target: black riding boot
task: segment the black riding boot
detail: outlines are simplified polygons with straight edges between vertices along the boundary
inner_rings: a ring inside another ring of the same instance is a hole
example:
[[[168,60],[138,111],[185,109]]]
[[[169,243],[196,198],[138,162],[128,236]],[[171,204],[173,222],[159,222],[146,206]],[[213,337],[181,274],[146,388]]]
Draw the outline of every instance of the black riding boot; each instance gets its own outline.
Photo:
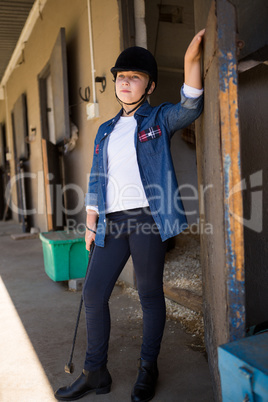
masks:
[[[157,362],[150,362],[140,359],[139,369],[137,379],[132,391],[131,398],[132,402],[148,402],[153,398],[155,394],[155,390],[158,377],[158,373]]]
[[[69,386],[59,388],[54,394],[56,399],[64,401],[73,401],[81,398],[90,392],[94,391],[98,394],[105,394],[110,392],[111,385],[112,379],[108,370],[105,365],[99,369],[95,371],[89,371],[83,370],[82,374]]]

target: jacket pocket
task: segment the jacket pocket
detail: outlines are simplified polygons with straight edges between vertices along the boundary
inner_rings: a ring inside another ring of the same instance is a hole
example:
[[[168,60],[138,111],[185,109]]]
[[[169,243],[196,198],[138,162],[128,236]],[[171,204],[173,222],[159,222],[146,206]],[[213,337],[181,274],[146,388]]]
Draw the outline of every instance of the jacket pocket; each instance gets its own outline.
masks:
[[[161,137],[162,133],[159,125],[155,126],[154,126],[139,132],[138,134],[138,138],[140,142],[145,142]]]

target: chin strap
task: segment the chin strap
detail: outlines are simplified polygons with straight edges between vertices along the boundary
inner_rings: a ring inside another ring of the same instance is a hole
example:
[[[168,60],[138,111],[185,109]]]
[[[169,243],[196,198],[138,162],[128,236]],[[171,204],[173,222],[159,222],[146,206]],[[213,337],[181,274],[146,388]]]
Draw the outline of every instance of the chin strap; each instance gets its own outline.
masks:
[[[130,114],[143,104],[146,100],[148,93],[149,90],[152,84],[152,80],[150,79],[147,86],[145,90],[145,92],[137,102],[128,103],[122,102],[118,96],[117,95],[115,90],[115,95],[117,100],[123,109],[126,115],[128,115]],[[126,111],[123,105],[125,104],[126,105],[136,105],[134,108],[129,111]]]

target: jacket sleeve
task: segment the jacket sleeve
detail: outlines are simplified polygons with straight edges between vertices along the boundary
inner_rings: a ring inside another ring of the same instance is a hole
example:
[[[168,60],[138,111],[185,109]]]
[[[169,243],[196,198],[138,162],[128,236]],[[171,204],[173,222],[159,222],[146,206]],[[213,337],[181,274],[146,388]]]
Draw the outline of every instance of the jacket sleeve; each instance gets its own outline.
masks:
[[[199,117],[203,110],[203,100],[204,98],[203,93],[201,96],[194,98],[190,98],[185,96],[181,88],[181,102],[177,104],[169,104],[163,111],[163,116],[165,123],[168,128],[168,131],[171,138],[175,132],[190,125],[191,123]]]
[[[98,191],[99,183],[98,154],[98,149],[97,136],[94,143],[94,150],[93,161],[90,174],[88,186],[88,190],[85,196],[85,206],[92,206],[98,208]]]

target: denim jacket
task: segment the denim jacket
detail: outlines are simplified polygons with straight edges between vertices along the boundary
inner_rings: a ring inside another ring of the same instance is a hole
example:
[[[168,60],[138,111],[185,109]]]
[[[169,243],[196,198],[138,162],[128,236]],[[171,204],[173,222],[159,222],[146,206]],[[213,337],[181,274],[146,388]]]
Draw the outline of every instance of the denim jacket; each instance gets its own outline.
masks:
[[[187,222],[177,183],[170,150],[170,141],[175,132],[186,127],[192,122],[199,117],[203,109],[203,94],[197,98],[187,98],[181,90],[181,102],[177,104],[164,103],[156,107],[151,107],[147,101],[135,112],[134,116],[137,122],[137,126],[135,134],[135,142],[138,165],[142,182],[152,215],[157,225],[162,241],[178,234],[187,227]],[[95,138],[93,162],[89,180],[88,189],[85,199],[85,205],[98,206],[99,216],[95,245],[104,246],[106,226],[106,217],[105,213],[107,176],[107,148],[110,134],[122,114],[122,109],[114,118],[101,125]]]

